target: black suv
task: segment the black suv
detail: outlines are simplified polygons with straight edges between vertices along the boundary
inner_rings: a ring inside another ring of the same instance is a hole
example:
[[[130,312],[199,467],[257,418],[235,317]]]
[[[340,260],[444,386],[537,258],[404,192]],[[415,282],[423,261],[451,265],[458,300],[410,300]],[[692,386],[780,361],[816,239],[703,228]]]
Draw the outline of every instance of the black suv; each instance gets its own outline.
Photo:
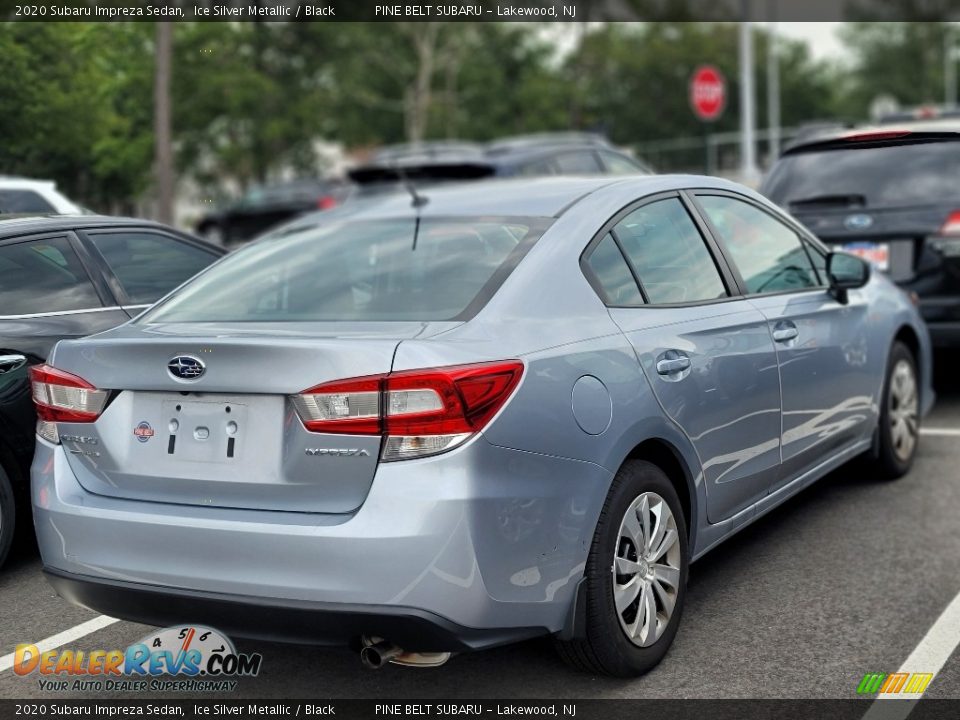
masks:
[[[960,346],[960,120],[921,121],[859,129],[833,129],[810,135],[788,147],[766,178],[760,191],[791,213],[826,243],[868,259],[906,290],[916,294],[936,346]]]
[[[126,321],[225,254],[224,250],[150,221],[92,216],[0,217],[0,566],[13,538],[16,505],[28,511],[27,493],[30,462],[34,452],[36,420],[27,369],[44,361],[59,339],[80,337],[103,331]]]

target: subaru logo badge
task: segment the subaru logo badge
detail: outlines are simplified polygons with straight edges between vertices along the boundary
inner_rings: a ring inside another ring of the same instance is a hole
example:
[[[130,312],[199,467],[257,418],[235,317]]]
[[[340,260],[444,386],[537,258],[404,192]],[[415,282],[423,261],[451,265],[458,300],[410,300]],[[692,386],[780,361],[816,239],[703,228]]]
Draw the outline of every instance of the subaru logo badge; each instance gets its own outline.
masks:
[[[845,218],[844,225],[847,229],[856,231],[859,230],[865,230],[869,228],[873,225],[873,219],[870,215],[864,214],[854,214]]]
[[[193,380],[197,379],[203,375],[205,371],[205,364],[198,358],[187,355],[180,355],[171,359],[167,366],[170,373],[174,378],[185,380]]]

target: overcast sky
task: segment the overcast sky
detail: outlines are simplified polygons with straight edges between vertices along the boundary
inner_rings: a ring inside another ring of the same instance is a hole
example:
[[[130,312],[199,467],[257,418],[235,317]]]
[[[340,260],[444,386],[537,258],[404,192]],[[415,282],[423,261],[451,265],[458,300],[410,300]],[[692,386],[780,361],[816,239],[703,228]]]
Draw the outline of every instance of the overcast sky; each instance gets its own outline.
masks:
[[[804,40],[808,43],[815,58],[819,59],[830,58],[843,58],[846,53],[844,48],[837,36],[837,30],[841,23],[818,22],[784,22],[777,25],[778,31],[788,37]]]

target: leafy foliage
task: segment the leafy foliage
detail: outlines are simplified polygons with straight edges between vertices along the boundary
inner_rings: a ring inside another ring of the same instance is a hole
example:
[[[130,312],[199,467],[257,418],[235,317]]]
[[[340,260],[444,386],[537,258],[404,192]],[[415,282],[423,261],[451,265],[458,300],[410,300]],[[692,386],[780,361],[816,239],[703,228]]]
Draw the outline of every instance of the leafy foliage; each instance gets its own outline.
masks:
[[[487,139],[507,134],[570,129],[596,129],[625,144],[705,132],[688,106],[687,82],[697,64],[714,63],[728,80],[728,111],[713,127],[724,131],[737,128],[737,26],[732,23],[596,23],[546,27],[533,23],[204,23],[175,25],[172,104],[178,175],[190,175],[209,188],[229,179],[243,185],[264,180],[284,167],[309,175],[324,172],[314,148],[317,140],[339,141],[352,148],[424,138]],[[56,179],[65,192],[100,210],[124,210],[150,189],[153,157],[153,34],[151,23],[76,23],[0,24],[0,91],[5,111],[0,114],[0,172]],[[900,100],[926,99],[938,83],[935,30],[852,24],[846,38],[857,54],[857,75],[845,77],[843,69],[812,60],[804,44],[784,40],[779,47],[782,84],[782,121],[786,125],[833,116],[839,110],[863,113],[865,103],[881,86],[903,96]],[[758,28],[756,53],[759,123],[765,123],[764,34]]]

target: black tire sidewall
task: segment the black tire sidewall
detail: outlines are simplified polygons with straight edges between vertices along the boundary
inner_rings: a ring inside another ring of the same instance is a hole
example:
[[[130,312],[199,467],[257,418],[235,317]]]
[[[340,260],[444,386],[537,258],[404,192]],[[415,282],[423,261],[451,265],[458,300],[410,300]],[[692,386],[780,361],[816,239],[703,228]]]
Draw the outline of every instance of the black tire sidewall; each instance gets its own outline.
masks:
[[[0,568],[5,561],[12,543],[15,532],[16,511],[14,494],[9,477],[1,464],[0,467]]]
[[[681,503],[671,482],[659,467],[645,461],[629,461],[619,470],[599,521],[587,569],[587,640],[607,671],[612,675],[624,677],[636,676],[654,667],[666,653],[672,643],[681,619],[689,566],[688,545],[688,533]],[[650,647],[639,647],[629,640],[620,625],[613,600],[613,580],[611,568],[619,536],[620,524],[630,504],[643,492],[655,492],[665,500],[673,513],[677,524],[681,551],[682,565],[677,600],[668,626],[660,638]]]
[[[892,429],[889,420],[889,400],[894,369],[901,360],[906,360],[911,366],[919,395],[920,385],[916,360],[909,348],[898,340],[892,345],[888,360],[879,415],[879,443],[878,454],[879,468],[886,477],[897,478],[907,473],[912,466],[917,450],[916,444],[910,458],[904,461],[898,458],[893,446]],[[918,424],[920,419],[918,414]]]

